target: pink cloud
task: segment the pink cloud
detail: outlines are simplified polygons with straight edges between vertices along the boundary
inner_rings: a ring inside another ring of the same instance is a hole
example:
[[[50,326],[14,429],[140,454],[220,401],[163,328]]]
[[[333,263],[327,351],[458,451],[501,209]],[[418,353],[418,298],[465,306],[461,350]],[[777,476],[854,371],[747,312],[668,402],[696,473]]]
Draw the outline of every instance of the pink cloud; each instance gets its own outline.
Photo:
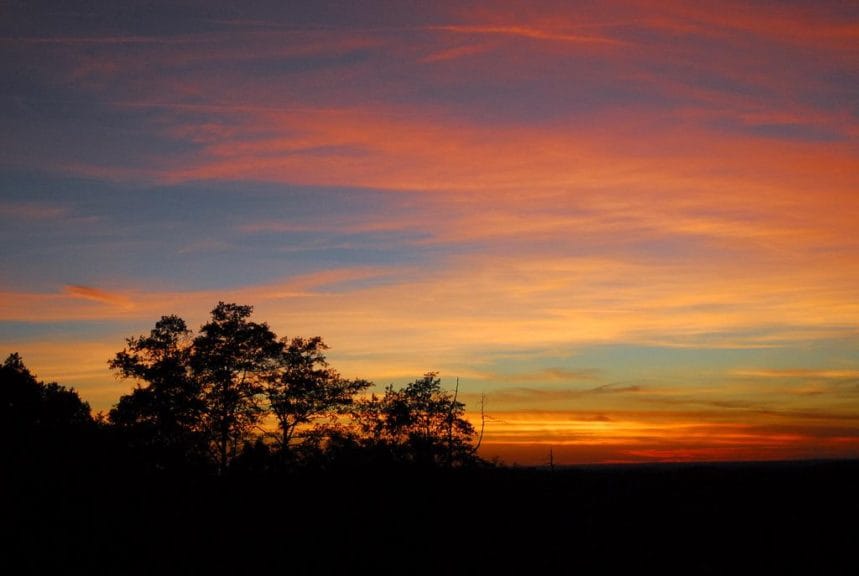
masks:
[[[575,30],[566,30],[560,27],[552,28],[510,24],[506,25],[484,24],[474,25],[449,25],[433,27],[432,30],[469,35],[498,35],[519,38],[576,44],[623,45],[627,43],[618,39],[605,36],[579,33]]]

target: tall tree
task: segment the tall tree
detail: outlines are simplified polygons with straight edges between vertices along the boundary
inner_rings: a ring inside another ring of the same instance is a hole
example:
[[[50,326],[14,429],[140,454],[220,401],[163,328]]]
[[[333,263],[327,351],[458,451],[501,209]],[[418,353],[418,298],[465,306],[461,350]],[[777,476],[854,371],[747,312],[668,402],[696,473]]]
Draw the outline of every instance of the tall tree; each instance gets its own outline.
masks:
[[[266,324],[251,322],[253,308],[249,306],[220,302],[211,312],[211,319],[203,325],[194,341],[191,361],[194,372],[201,385],[204,404],[204,423],[219,470],[223,472],[248,434],[260,420],[264,411],[262,404],[264,383],[275,369],[284,346]]]
[[[265,388],[271,410],[278,422],[278,442],[284,455],[288,454],[291,444],[302,427],[308,427],[311,438],[322,430],[326,422],[331,423],[351,406],[355,395],[370,386],[369,382],[362,380],[346,380],[328,365],[324,352],[329,348],[320,337],[283,339],[284,348],[279,358],[277,369],[267,383]]]
[[[132,393],[121,397],[118,403],[109,413],[109,421],[126,432],[135,446],[148,449],[159,465],[176,465],[188,459],[201,456],[201,420],[203,409],[200,383],[191,370],[192,333],[180,317],[172,315],[161,318],[147,336],[126,338],[126,347],[109,361],[109,367],[117,372],[118,377],[137,381],[138,385]]]
[[[422,465],[443,465],[450,466],[467,463],[476,459],[472,441],[475,435],[474,426],[464,418],[465,405],[457,399],[456,394],[442,389],[440,380],[435,372],[430,372],[399,390],[388,385],[382,397],[374,396],[359,403],[356,413],[360,430],[368,440],[388,447],[397,457]]]

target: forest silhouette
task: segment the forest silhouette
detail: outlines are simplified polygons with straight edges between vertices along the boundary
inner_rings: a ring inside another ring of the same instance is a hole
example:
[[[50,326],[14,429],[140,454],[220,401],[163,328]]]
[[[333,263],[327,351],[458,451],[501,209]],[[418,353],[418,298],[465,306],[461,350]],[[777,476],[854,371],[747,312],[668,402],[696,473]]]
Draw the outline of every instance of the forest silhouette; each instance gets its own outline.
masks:
[[[477,453],[482,435],[467,419],[457,390],[443,390],[437,373],[429,372],[405,386],[370,394],[371,382],[343,377],[328,363],[322,337],[279,338],[266,323],[253,320],[251,306],[220,302],[196,333],[179,316],[163,316],[147,334],[129,337],[107,365],[130,389],[107,414],[95,414],[74,389],[40,381],[14,352],[0,366],[0,423],[5,439],[0,470],[9,532],[0,569],[9,574],[80,572],[115,574],[241,574],[270,569],[293,574],[613,573],[655,568],[663,573],[711,573],[761,571],[784,573],[855,573],[859,534],[849,527],[859,512],[857,461],[817,462],[525,468],[486,462]]]

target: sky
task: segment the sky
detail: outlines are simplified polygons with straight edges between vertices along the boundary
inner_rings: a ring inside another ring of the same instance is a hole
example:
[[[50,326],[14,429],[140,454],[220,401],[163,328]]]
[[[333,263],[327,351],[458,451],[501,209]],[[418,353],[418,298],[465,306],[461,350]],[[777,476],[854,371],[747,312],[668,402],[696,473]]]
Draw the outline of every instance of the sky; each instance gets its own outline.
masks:
[[[147,333],[162,315],[177,313],[197,328],[219,300],[248,304],[280,336],[322,336],[329,346],[329,361],[341,374],[398,386],[437,370],[446,389],[456,384],[475,424],[485,395],[482,456],[522,464],[580,463],[859,457],[859,4],[838,1],[666,2],[437,2],[4,1],[0,13],[0,355],[18,351],[38,377],[74,387],[95,411],[107,410],[134,384],[116,379],[106,365],[127,337]]]

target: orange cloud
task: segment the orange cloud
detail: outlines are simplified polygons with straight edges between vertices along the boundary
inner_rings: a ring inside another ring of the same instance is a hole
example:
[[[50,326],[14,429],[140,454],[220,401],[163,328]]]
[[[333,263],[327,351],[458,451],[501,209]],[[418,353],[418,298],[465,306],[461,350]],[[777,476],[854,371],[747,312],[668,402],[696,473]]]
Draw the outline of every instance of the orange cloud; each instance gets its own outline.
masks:
[[[645,263],[631,259],[483,255],[452,257],[431,274],[415,267],[343,268],[242,289],[177,292],[137,289],[115,294],[72,287],[62,294],[5,292],[0,303],[0,319],[26,321],[121,318],[155,319],[166,313],[193,311],[201,320],[216,301],[224,299],[255,304],[262,318],[293,331],[320,333],[337,342],[344,355],[380,354],[429,358],[455,354],[447,362],[458,362],[479,349],[540,348],[614,342],[657,343],[670,346],[751,347],[855,333],[851,320],[859,320],[859,305],[850,297],[859,280],[852,268],[784,268],[763,262],[761,268],[750,273],[745,263],[729,261],[699,268],[688,264]],[[426,369],[428,361],[414,369]]]
[[[70,296],[101,303],[124,308],[129,308],[133,307],[133,303],[131,299],[122,294],[109,292],[89,286],[77,285],[65,285],[64,292]]]
[[[844,241],[859,208],[852,192],[855,183],[849,175],[857,163],[851,152],[837,144],[824,150],[817,146],[697,133],[653,135],[651,145],[662,153],[642,159],[636,150],[622,151],[623,145],[613,144],[614,154],[599,134],[570,137],[558,132],[532,128],[488,128],[449,125],[441,118],[426,123],[405,115],[344,111],[303,111],[300,115],[263,113],[267,127],[282,125],[281,132],[298,134],[294,139],[264,136],[234,144],[222,141],[211,144],[199,161],[170,172],[170,180],[254,178],[319,185],[344,185],[394,189],[427,190],[438,198],[427,200],[449,214],[429,231],[432,238],[448,242],[502,238],[563,238],[570,233],[611,242],[675,236],[708,239],[738,248],[752,245],[766,251],[794,246],[834,246]],[[613,135],[637,148],[638,136],[631,130],[628,136]],[[826,174],[826,189],[818,188],[821,173]],[[805,193],[810,185],[820,190],[814,197]],[[555,209],[540,211],[534,207],[551,205]],[[389,221],[376,229],[397,227]]]

